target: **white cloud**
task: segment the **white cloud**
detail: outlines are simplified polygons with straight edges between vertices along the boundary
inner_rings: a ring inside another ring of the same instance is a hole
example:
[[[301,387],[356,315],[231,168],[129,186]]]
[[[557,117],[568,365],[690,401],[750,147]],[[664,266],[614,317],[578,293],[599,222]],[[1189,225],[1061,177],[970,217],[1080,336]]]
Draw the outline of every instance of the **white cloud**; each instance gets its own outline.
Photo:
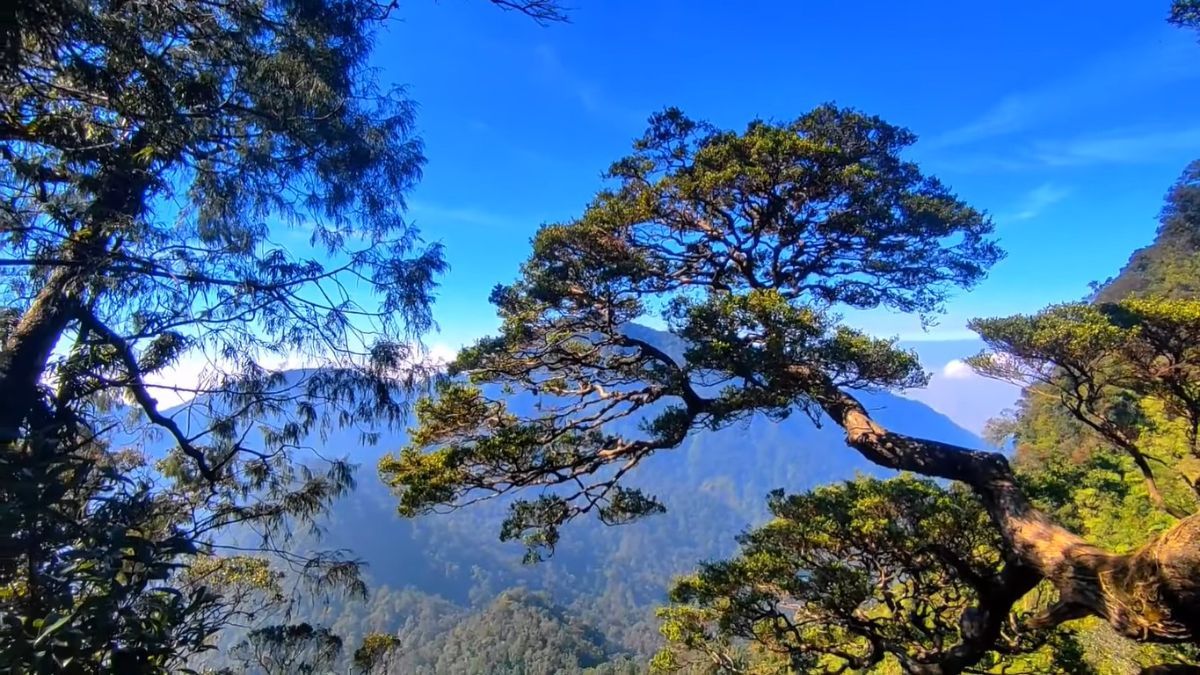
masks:
[[[162,410],[185,404],[207,389],[211,389],[222,375],[233,371],[233,364],[228,360],[211,356],[200,350],[192,350],[184,355],[172,366],[144,377],[147,388]],[[258,364],[269,371],[284,371],[321,366],[321,361],[310,356],[267,354],[257,357]]]
[[[1103,164],[1124,164],[1154,161],[1167,152],[1177,152],[1184,149],[1200,149],[1200,126],[1186,129],[1142,131],[1111,131],[1059,141],[1045,141],[1035,145],[1033,153],[1039,164],[1055,167]]]
[[[1035,188],[1025,195],[1018,210],[1007,218],[1008,220],[1023,221],[1035,219],[1043,213],[1046,209],[1063,200],[1070,194],[1070,190],[1048,183]]]
[[[1125,100],[1142,92],[1196,77],[1193,53],[1195,47],[1191,36],[1164,28],[1162,35],[1156,35],[1154,40],[1112,51],[1086,68],[1024,91],[1007,94],[977,117],[932,139],[927,147],[942,148],[962,146],[1023,131],[1048,123],[1070,118],[1101,109],[1115,101]]]
[[[941,375],[949,379],[966,379],[974,376],[975,374],[972,368],[964,361],[960,359],[955,359],[950,361],[942,368]]]
[[[233,364],[226,360],[212,357],[199,350],[192,350],[179,359],[173,366],[145,377],[147,388],[162,410],[183,405],[213,386],[213,382],[223,374],[233,372]],[[259,365],[268,370],[275,372],[336,365],[340,359],[295,354],[291,355],[265,354],[257,358]],[[457,356],[457,348],[443,343],[436,343],[416,350],[410,361],[400,367],[404,369],[418,366],[425,368],[443,369]]]
[[[431,361],[438,367],[444,367],[454,360],[458,350],[451,346],[443,343],[436,343],[427,347],[427,358]]]
[[[976,433],[982,433],[988,420],[999,415],[1004,410],[1013,406],[1020,394],[1020,388],[1009,383],[989,379],[970,372],[965,363],[958,361],[948,364],[932,378],[928,386],[921,389],[908,390],[903,394],[912,399],[920,401],[948,417],[960,426]]]

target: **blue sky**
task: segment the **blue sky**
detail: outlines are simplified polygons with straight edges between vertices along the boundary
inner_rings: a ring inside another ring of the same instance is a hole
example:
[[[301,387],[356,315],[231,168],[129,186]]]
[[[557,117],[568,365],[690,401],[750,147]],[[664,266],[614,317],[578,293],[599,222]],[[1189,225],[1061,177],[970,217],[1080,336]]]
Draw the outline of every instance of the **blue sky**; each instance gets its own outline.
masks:
[[[443,281],[435,312],[442,331],[429,341],[454,348],[494,329],[495,319],[485,299],[494,283],[512,280],[539,223],[575,217],[600,185],[599,173],[628,150],[648,114],[669,104],[724,127],[740,127],[753,118],[789,119],[827,100],[851,106],[909,128],[921,137],[910,156],[972,204],[992,214],[1008,257],[976,291],[956,297],[938,325],[924,334],[915,318],[877,312],[849,317],[871,332],[924,340],[963,338],[968,317],[1026,311],[1085,295],[1088,283],[1114,274],[1133,249],[1151,241],[1163,193],[1189,160],[1200,157],[1200,48],[1193,34],[1166,25],[1167,0],[978,3],[853,1],[573,0],[572,23],[543,27],[477,0],[403,2],[397,20],[379,37],[375,58],[382,82],[403,85],[419,104],[418,124],[429,159],[424,179],[411,198],[412,215],[428,239],[444,243],[452,269]]]

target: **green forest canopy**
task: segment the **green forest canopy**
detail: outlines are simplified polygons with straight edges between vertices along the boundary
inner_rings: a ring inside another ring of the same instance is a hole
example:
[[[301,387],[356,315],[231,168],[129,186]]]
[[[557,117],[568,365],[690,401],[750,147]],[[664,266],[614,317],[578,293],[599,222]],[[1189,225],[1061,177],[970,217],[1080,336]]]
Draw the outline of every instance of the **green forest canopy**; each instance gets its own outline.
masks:
[[[901,155],[916,137],[878,118],[828,104],[786,123],[754,121],[741,131],[721,130],[670,108],[657,116],[579,219],[542,228],[519,280],[493,293],[503,330],[461,354],[434,396],[419,403],[412,445],[379,465],[407,516],[514,492],[502,537],[525,541],[533,558],[553,552],[564,523],[589,513],[615,525],[660,512],[665,506],[624,482],[653,453],[754,416],[828,418],[845,430],[847,444],[877,465],[956,482],[953,487],[915,477],[847,482],[800,495],[772,495],[772,522],[743,536],[736,558],[709,564],[674,587],[656,668],[887,670],[927,673],[1006,668],[1085,673],[1118,634],[1140,644],[1126,659],[1143,665],[1190,661],[1200,628],[1196,344],[1200,318],[1194,286],[1200,203],[1197,164],[1170,191],[1156,242],[1087,302],[973,324],[991,348],[973,361],[979,372],[1028,385],[1017,415],[995,426],[1017,449],[1014,460],[884,429],[855,397],[858,389],[915,387],[925,378],[913,354],[840,323],[835,308],[885,308],[928,316],[955,290],[972,287],[1001,256],[988,219]],[[348,465],[303,456],[311,439],[348,424],[401,422],[406,391],[433,374],[412,367],[412,340],[430,326],[429,297],[445,262],[401,216],[424,159],[405,96],[379,88],[366,67],[375,29],[396,7],[378,2],[239,0],[224,3],[55,1],[14,5],[0,31],[0,182],[3,186],[0,340],[0,542],[0,669],[17,672],[164,672],[180,668],[229,626],[256,623],[229,652],[247,670],[314,673],[347,659],[360,670],[386,670],[396,654],[394,637],[373,633],[351,651],[325,626],[279,622],[294,599],[334,588],[364,594],[356,560],[340,551],[296,551],[288,545],[296,528],[312,527],[353,484]],[[561,667],[632,669],[603,663],[607,647],[538,598],[509,597],[495,606],[495,622],[545,626],[561,635]],[[203,413],[186,428],[164,414],[149,379],[195,349],[214,356],[221,367],[193,389]],[[299,226],[332,262],[298,259],[268,240],[267,221]],[[687,346],[682,359],[628,333],[628,323],[656,313]],[[287,377],[267,365],[281,351],[322,356],[336,366]],[[544,23],[566,18],[556,2],[492,0]],[[546,403],[536,415],[519,414],[490,385],[533,393]],[[236,524],[257,535],[249,550],[231,554],[217,538]],[[119,441],[155,429],[170,447],[159,457]],[[1169,19],[1184,28],[1200,25],[1197,3],[1177,1]],[[367,283],[379,304],[365,309],[350,301],[347,283]],[[616,435],[606,422],[645,414],[641,435]],[[185,205],[169,220],[159,207],[169,199]]]
[[[788,123],[751,122],[742,133],[719,130],[670,109],[652,119],[649,130],[607,174],[615,186],[601,190],[580,219],[541,228],[518,281],[493,292],[503,329],[461,353],[434,397],[421,401],[410,446],[379,464],[398,494],[401,514],[412,515],[515,492],[537,495],[513,502],[500,537],[523,539],[533,561],[554,550],[564,523],[590,512],[610,524],[660,512],[664,505],[621,481],[652,453],[678,446],[696,430],[722,428],[752,415],[826,417],[845,430],[847,444],[878,465],[963,483],[991,524],[993,559],[973,562],[970,551],[932,550],[924,561],[913,552],[890,574],[875,570],[898,545],[886,539],[856,567],[855,553],[832,542],[867,536],[854,521],[820,533],[819,546],[780,525],[747,536],[745,561],[713,566],[675,589],[676,600],[709,609],[710,614],[667,613],[675,641],[709,647],[712,662],[732,670],[724,645],[750,639],[786,656],[793,668],[867,669],[890,660],[909,672],[957,672],[1031,650],[1060,636],[1037,634],[1074,619],[1097,616],[1130,640],[1153,643],[1193,643],[1200,618],[1195,492],[1179,499],[1156,539],[1135,550],[1110,550],[1085,538],[1032,499],[1025,480],[1004,456],[898,434],[882,427],[854,396],[855,389],[914,387],[924,377],[913,354],[837,322],[834,306],[933,311],[953,286],[970,287],[998,257],[989,221],[898,155],[912,136],[875,118],[827,105]],[[1181,423],[1194,438],[1191,301],[1132,300],[1125,303],[1059,308],[1040,315],[975,322],[993,351],[975,360],[981,371],[1054,383],[1079,397],[1061,401],[1077,422],[1104,433],[1125,424],[1119,398],[1154,400],[1168,423]],[[688,347],[681,360],[627,333],[624,326],[656,309]],[[607,423],[650,410],[641,436],[615,436]],[[515,414],[505,403],[510,390],[544,397],[533,415]],[[928,595],[938,573],[962,583],[946,600]],[[1190,171],[1172,193],[1169,212],[1191,202]],[[913,610],[925,619],[919,637],[899,629]],[[937,538],[919,527],[907,541],[935,547]],[[1014,630],[1010,619],[1031,603],[1041,607]],[[772,507],[779,521],[810,523],[815,519],[787,517],[781,500]],[[1145,475],[1156,505],[1167,506],[1150,472]],[[1032,594],[1045,584],[1056,598],[1041,603]],[[1145,469],[1145,452],[1120,446]],[[895,514],[884,521],[904,530]]]

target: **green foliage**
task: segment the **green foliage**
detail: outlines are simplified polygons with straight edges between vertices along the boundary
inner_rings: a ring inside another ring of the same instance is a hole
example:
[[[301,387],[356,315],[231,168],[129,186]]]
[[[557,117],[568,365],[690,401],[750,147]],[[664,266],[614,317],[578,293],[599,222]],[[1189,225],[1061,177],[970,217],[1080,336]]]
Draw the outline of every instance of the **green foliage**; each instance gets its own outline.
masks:
[[[929,481],[904,477],[883,481],[865,478],[797,495],[773,494],[769,504],[774,519],[740,538],[741,550],[736,559],[704,565],[696,575],[679,580],[671,591],[672,606],[661,611],[668,648],[655,661],[665,671],[682,662],[679,652],[701,652],[726,672],[746,672],[732,646],[747,640],[785,658],[791,672],[865,672],[898,665],[908,669],[949,661],[954,650],[971,637],[981,595],[993,594],[1003,567],[999,538],[976,499],[961,489],[946,490]],[[984,671],[994,667],[1036,667],[1039,672],[1080,672],[1059,645],[1046,647],[1050,636],[1032,631],[1004,631],[975,666]]]
[[[6,551],[0,571],[0,644],[0,670],[7,672],[94,672],[111,669],[127,672],[164,671],[179,664],[180,655],[204,649],[207,638],[223,618],[240,610],[235,591],[226,596],[218,579],[196,584],[198,576],[181,577],[180,565],[198,554],[198,542],[144,480],[126,474],[139,468],[136,456],[107,453],[104,448],[92,446],[64,456],[40,452],[24,457],[4,456],[0,489],[6,497],[0,509]]]
[[[1035,315],[975,321],[973,325],[993,350],[971,360],[983,373],[1028,385],[1019,410],[990,426],[996,441],[1013,440],[1024,493],[1059,522],[1113,552],[1131,552],[1176,522],[1170,511],[1189,513],[1195,509],[1196,362],[1198,305],[1188,289],[1192,276],[1175,277],[1184,261],[1198,260],[1195,233],[1196,201],[1192,166],[1170,195],[1158,241],[1148,250],[1171,253],[1157,258],[1140,251],[1125,272],[1099,293],[1106,302],[1057,306]],[[675,586],[671,606],[661,611],[668,646],[653,662],[661,671],[701,662],[720,672],[805,672],[843,668],[890,672],[911,667],[913,654],[946,664],[946,648],[969,643],[969,627],[979,596],[971,594],[970,566],[943,557],[933,566],[920,565],[922,555],[941,541],[980,532],[967,553],[986,556],[974,566],[977,576],[995,576],[1005,570],[998,539],[972,497],[917,482],[931,495],[941,495],[931,509],[896,489],[879,490],[890,482],[873,484],[893,511],[876,520],[854,521],[872,501],[855,482],[787,499],[811,507],[781,516],[778,500],[771,507],[777,520],[744,536],[738,558],[708,565]],[[1132,646],[1097,622],[1084,622],[1069,631],[1038,632],[1021,625],[1021,619],[1044,603],[1036,594],[1019,603],[993,649],[974,666],[981,672],[1005,671],[1134,673],[1151,664],[1191,662],[1190,648]],[[910,565],[928,577],[930,569],[948,575],[928,590],[891,602],[885,596],[909,588]],[[941,500],[963,499],[976,518],[956,516],[947,524],[939,518],[954,511]],[[1134,298],[1113,297],[1113,288],[1137,288]],[[1152,498],[1148,475],[1164,488],[1158,501]],[[747,653],[746,643],[766,650],[773,659]],[[904,528],[909,516],[928,529]],[[844,503],[827,503],[829,494],[843,495]],[[901,532],[894,540],[878,533]]]
[[[1178,26],[1188,28],[1200,28],[1200,3],[1196,0],[1175,0],[1172,4],[1169,19],[1170,22]]]
[[[364,648],[373,643],[387,650],[387,662],[376,662],[374,672],[413,675],[553,675],[559,673],[577,675],[644,673],[646,669],[625,658],[615,656],[601,634],[544,595],[520,589],[512,589],[501,594],[491,602],[473,612],[447,608],[430,596],[421,597],[409,591],[406,595],[394,609],[403,611],[408,615],[397,634],[373,634],[364,639]]]
[[[400,645],[400,640],[396,636],[379,633],[372,633],[364,637],[362,643],[354,653],[352,662],[356,669],[363,673],[382,672],[387,672],[389,658]]]
[[[1100,545],[1117,552],[1131,552],[1176,522],[1172,514],[1194,512],[1198,469],[1195,449],[1197,328],[1196,275],[1200,261],[1200,240],[1196,237],[1200,200],[1196,179],[1199,164],[1193,163],[1169,192],[1155,243],[1133,254],[1127,266],[1098,290],[1094,304],[1054,307],[1034,316],[979,321],[975,324],[998,355],[984,355],[973,362],[986,373],[1029,383],[1016,412],[996,428],[1015,445],[1016,465],[1029,496],[1060,522]],[[1195,662],[1194,648],[1132,646],[1093,621],[1079,626],[1083,657],[1102,673],[1132,673],[1152,664]],[[1164,497],[1158,506],[1150,493],[1148,466]],[[1184,24],[1190,3],[1176,3],[1174,18]]]
[[[700,303],[685,297],[676,298],[668,314],[676,333],[689,344],[682,357],[691,369],[713,372],[762,373],[757,387],[727,388],[713,406],[711,425],[719,426],[752,410],[783,418],[798,402],[792,367],[798,364],[825,374],[840,386],[859,389],[871,387],[904,388],[923,386],[927,379],[914,353],[898,349],[895,340],[878,339],[837,323],[837,317],[805,306],[796,307],[779,290],[753,290],[741,295],[715,295]],[[813,408],[808,412],[816,418],[821,413]],[[801,396],[799,404],[805,407],[808,402]]]
[[[1033,392],[1055,398],[1073,417],[1111,445],[1125,452],[1134,460],[1146,481],[1151,501],[1179,515],[1193,511],[1196,494],[1181,494],[1168,484],[1166,490],[1179,496],[1173,499],[1164,498],[1144,446],[1155,426],[1147,408],[1154,408],[1164,427],[1178,422],[1185,431],[1183,441],[1169,457],[1155,457],[1166,467],[1177,467],[1185,456],[1200,457],[1197,441],[1200,414],[1200,300],[1131,298],[1118,303],[1060,305],[1034,315],[972,321],[971,325],[993,349],[969,360],[980,373],[1034,387]],[[1184,472],[1170,471],[1173,478],[1193,482]]]
[[[677,447],[699,429],[718,430],[762,412],[778,420],[811,407],[813,391],[822,387],[897,388],[919,385],[925,378],[913,354],[840,324],[833,305],[929,313],[937,309],[951,288],[973,285],[1002,254],[989,238],[992,223],[899,155],[915,140],[910,132],[855,111],[826,104],[788,123],[752,122],[741,132],[719,130],[670,108],[654,116],[631,154],[609,168],[610,187],[601,190],[578,219],[541,228],[517,283],[495,288],[491,298],[502,320],[502,332],[462,352],[451,370],[464,379],[439,389],[436,401],[421,404],[410,447],[380,462],[381,475],[399,496],[402,515],[418,514],[531,488],[542,491],[535,499],[515,504],[503,536],[526,540],[535,559],[555,546],[560,525],[585,513],[597,513],[607,522],[624,522],[663,510],[653,496],[624,489],[623,478],[658,450]],[[632,334],[629,322],[659,312],[687,353],[670,354]],[[636,416],[644,420],[637,434],[612,434],[610,423]],[[517,414],[505,399],[525,395],[537,399],[535,414]]]
[[[250,620],[248,581],[273,579],[264,562],[289,569],[290,594],[262,587],[255,592],[282,603],[301,589],[364,592],[356,561],[339,551],[294,551],[287,545],[295,532],[315,527],[319,516],[354,484],[345,459],[305,453],[338,428],[357,427],[369,435],[403,419],[404,392],[424,376],[415,340],[429,327],[433,280],[445,267],[439,245],[425,246],[404,218],[405,196],[420,175],[423,148],[412,133],[413,105],[399,90],[381,90],[367,65],[374,34],[395,4],[352,0],[234,0],[212,3],[183,0],[49,0],[12,6],[0,30],[0,538],[0,668],[20,672],[167,672],[210,647],[214,633],[232,620]],[[261,553],[253,570],[238,561],[213,567],[221,533],[236,525],[249,532],[243,547]],[[495,1],[548,22],[563,17],[552,0]],[[281,364],[290,360],[330,367],[284,374]],[[171,372],[204,363],[196,383]]]

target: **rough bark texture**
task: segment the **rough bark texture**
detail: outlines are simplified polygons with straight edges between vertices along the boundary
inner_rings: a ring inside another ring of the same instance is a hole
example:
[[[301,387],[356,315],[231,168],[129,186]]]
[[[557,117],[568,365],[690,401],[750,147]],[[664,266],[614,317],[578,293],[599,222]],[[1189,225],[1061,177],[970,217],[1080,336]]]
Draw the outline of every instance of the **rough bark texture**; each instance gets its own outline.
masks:
[[[47,273],[45,283],[24,311],[17,325],[0,346],[0,443],[11,443],[21,438],[21,429],[40,395],[40,383],[52,352],[76,314],[90,282],[102,278],[112,253],[109,249],[118,226],[142,214],[150,179],[144,170],[135,168],[137,155],[145,146],[144,133],[135,134],[129,148],[113,162],[114,166],[101,172],[95,198],[84,211],[76,229],[66,240],[59,254],[60,262]]]
[[[997,453],[975,451],[942,443],[918,439],[888,431],[872,419],[863,406],[853,397],[830,385],[815,396],[826,413],[845,430],[848,443],[867,459],[881,466],[964,482],[978,494],[1011,551],[1021,563],[1051,582],[1059,592],[1059,600],[1040,621],[1043,626],[1091,615],[1102,617],[1125,637],[1148,642],[1193,642],[1200,639],[1200,514],[1191,515],[1132,554],[1118,555],[1105,551],[1059,525],[1031,505],[1024,496],[1005,457]]]
[[[52,351],[72,318],[74,298],[78,291],[78,275],[72,268],[56,268],[49,276],[46,283],[36,296],[0,349],[0,443],[15,442],[21,437],[21,427],[27,420],[39,395],[39,384]]]

